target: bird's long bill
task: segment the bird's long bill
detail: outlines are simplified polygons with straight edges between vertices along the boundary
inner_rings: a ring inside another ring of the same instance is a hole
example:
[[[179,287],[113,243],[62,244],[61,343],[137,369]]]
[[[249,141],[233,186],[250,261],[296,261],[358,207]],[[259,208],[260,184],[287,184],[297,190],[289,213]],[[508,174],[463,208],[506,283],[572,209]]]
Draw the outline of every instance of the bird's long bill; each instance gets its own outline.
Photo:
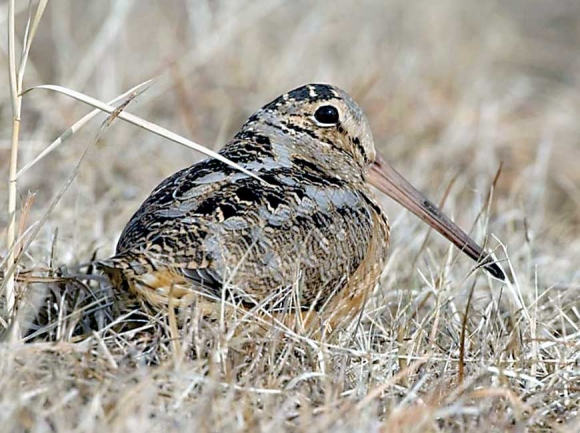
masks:
[[[377,159],[370,167],[366,179],[369,183],[395,200],[412,212],[448,239],[467,255],[476,261],[480,262],[489,273],[498,279],[505,280],[505,276],[502,270],[493,262],[485,251],[452,221],[435,205],[413,186],[378,154]]]

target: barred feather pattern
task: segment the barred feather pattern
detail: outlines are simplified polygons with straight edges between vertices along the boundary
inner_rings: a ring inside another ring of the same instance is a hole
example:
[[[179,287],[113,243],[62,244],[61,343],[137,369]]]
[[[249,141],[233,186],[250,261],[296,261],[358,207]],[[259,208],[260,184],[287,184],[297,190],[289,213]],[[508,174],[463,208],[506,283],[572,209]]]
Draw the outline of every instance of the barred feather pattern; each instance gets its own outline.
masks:
[[[153,304],[166,304],[169,295],[186,302],[190,293],[200,293],[209,299],[221,299],[224,294],[248,306],[261,303],[272,311],[288,307],[290,293],[295,301],[293,308],[338,311],[341,299],[347,312],[357,311],[365,294],[375,285],[381,273],[388,244],[389,224],[363,177],[368,165],[374,158],[374,147],[369,127],[360,109],[346,93],[336,87],[316,84],[301,87],[276,99],[251,116],[238,133],[219,151],[222,155],[258,175],[262,182],[211,158],[175,173],[155,188],[123,230],[114,257],[100,262],[100,266],[116,285],[140,294]],[[320,126],[312,116],[323,105],[337,107],[341,117],[341,123],[333,127]]]

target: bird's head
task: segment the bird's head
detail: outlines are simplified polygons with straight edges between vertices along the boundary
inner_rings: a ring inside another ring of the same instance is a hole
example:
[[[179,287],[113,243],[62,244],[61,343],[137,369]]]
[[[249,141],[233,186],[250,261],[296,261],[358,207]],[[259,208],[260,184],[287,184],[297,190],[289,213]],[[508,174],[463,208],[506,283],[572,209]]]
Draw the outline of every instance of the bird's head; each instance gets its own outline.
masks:
[[[272,144],[283,146],[284,152],[306,158],[311,163],[317,163],[320,168],[333,175],[353,184],[369,184],[386,194],[408,209],[444,236],[470,257],[479,262],[493,276],[502,280],[506,278],[501,269],[491,259],[485,251],[443,213],[440,209],[415,188],[376,152],[371,129],[361,109],[347,93],[337,87],[325,84],[309,84],[290,91],[266,105],[251,117],[246,125],[248,129],[258,128],[269,133]]]

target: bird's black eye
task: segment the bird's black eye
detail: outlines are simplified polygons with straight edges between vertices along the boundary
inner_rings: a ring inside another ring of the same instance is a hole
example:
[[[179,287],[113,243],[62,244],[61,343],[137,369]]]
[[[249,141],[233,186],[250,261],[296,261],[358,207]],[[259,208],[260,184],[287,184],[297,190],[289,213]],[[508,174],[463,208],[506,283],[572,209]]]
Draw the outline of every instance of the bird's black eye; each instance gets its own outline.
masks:
[[[314,114],[314,119],[321,124],[326,125],[335,125],[339,123],[339,113],[337,109],[333,106],[329,105],[325,105],[318,108]]]

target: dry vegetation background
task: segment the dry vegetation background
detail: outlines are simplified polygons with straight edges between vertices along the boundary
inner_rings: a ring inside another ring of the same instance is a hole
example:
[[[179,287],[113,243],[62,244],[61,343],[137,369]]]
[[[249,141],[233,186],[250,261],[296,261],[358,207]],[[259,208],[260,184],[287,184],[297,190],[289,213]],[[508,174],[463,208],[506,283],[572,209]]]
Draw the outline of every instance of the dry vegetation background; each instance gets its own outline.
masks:
[[[515,285],[503,285],[480,272],[469,275],[472,263],[434,234],[422,249],[428,228],[384,198],[393,227],[392,246],[384,277],[359,322],[324,341],[275,330],[266,337],[224,334],[214,327],[195,321],[182,331],[181,343],[193,356],[177,357],[162,313],[150,318],[146,353],[135,334],[95,325],[96,333],[82,327],[89,320],[70,313],[102,293],[103,281],[88,278],[87,261],[111,254],[121,229],[151,189],[167,175],[200,159],[200,155],[118,120],[99,133],[104,116],[87,126],[19,180],[19,209],[34,192],[34,202],[20,223],[24,229],[38,223],[96,135],[74,181],[19,261],[17,287],[28,294],[19,302],[24,312],[41,293],[50,293],[51,323],[23,343],[0,343],[0,423],[3,431],[279,431],[580,431],[580,4],[576,0],[438,1],[247,1],[51,0],[41,23],[25,79],[25,87],[48,83],[66,86],[106,101],[148,78],[159,77],[155,84],[126,109],[212,148],[219,148],[254,110],[286,90],[308,82],[331,82],[350,92],[368,114],[378,148],[417,186],[438,202],[450,186],[444,208],[480,242],[486,237],[506,267],[513,267]],[[20,167],[24,165],[90,109],[80,103],[39,89],[23,97]],[[0,195],[2,206],[6,203],[11,122],[6,39],[0,38]],[[28,1],[17,1],[18,36],[23,35]],[[501,163],[502,167],[490,207],[484,202]],[[0,211],[0,235],[3,243],[8,213]],[[0,3],[0,23],[6,28],[7,2]],[[0,261],[7,251],[0,243]]]

